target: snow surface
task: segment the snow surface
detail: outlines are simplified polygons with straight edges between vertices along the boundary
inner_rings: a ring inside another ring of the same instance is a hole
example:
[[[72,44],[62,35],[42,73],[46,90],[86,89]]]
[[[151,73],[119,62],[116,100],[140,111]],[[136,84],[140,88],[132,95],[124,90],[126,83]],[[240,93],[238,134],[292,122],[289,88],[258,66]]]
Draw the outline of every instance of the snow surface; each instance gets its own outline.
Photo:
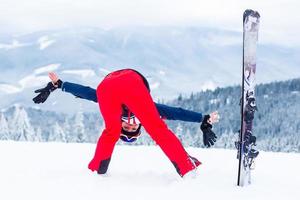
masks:
[[[159,88],[160,84],[159,82],[157,82],[150,84],[151,91],[152,90]]]
[[[201,87],[202,92],[203,91],[210,90],[215,90],[217,86],[213,81],[207,81],[203,83]]]
[[[83,77],[81,78],[86,78],[96,76],[96,72],[95,74],[94,70],[88,69],[80,69],[76,70],[65,70],[60,73],[68,74],[77,75]]]
[[[24,91],[24,89],[31,88],[36,88],[42,86],[44,86],[44,84],[50,81],[50,80],[47,74],[46,76],[45,73],[57,70],[60,66],[62,64],[50,64],[36,69],[30,74],[26,76],[19,80],[17,85],[15,85],[4,83],[0,84],[0,92],[5,92],[3,93],[9,94],[18,93]]]
[[[40,67],[34,70],[34,74],[36,75],[48,72],[54,71],[58,69],[61,65],[62,64],[56,63],[55,64],[45,65],[47,66]]]
[[[22,79],[18,81],[18,85],[17,86],[5,84],[0,85],[0,90],[7,93],[8,94],[18,93],[23,91],[24,89],[31,88],[36,88],[42,86],[44,86],[45,83],[49,82],[50,79],[45,75],[43,76],[29,75],[22,78]]]
[[[43,36],[38,39],[39,48],[40,50],[44,50],[45,49],[51,45],[55,42],[55,40],[51,40],[50,41],[49,36]]]
[[[21,43],[18,41],[14,39],[11,44],[1,44],[0,42],[0,49],[8,50],[15,49],[21,47],[26,46],[29,44],[25,44]]]
[[[203,163],[198,170],[196,179],[183,180],[179,177],[171,164],[158,147],[154,146],[149,147],[143,146],[117,146],[110,166],[110,170],[107,176],[101,176],[91,172],[87,169],[87,165],[94,153],[95,144],[34,143],[22,142],[0,141],[1,162],[0,169],[0,199],[10,200],[25,199],[36,200],[70,199],[74,200],[83,199],[102,199],[109,200],[114,199],[118,200],[135,199],[139,200],[150,199],[206,199],[210,200],[219,199],[236,199],[251,200],[264,199],[280,200],[285,199],[294,200],[299,199],[300,193],[299,189],[300,183],[299,169],[300,165],[300,155],[291,153],[274,153],[262,152],[257,161],[256,168],[252,175],[253,179],[252,185],[242,188],[236,186],[237,168],[236,151],[219,149],[209,149],[187,148],[190,154],[199,158]]]
[[[20,88],[13,85],[8,84],[4,83],[5,84],[0,84],[0,92],[5,92],[3,93],[10,94],[20,92],[21,90]]]
[[[25,76],[25,77],[18,81],[18,83],[20,86],[20,91],[21,91],[27,88],[35,88],[41,86],[50,81],[49,77],[46,75],[39,76],[33,75],[27,75],[29,76]]]

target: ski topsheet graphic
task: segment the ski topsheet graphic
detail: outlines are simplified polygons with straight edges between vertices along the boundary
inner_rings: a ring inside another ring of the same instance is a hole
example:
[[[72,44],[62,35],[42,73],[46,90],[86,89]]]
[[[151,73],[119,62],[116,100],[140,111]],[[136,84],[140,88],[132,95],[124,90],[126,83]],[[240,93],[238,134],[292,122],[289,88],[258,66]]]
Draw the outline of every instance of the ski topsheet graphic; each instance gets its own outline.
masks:
[[[254,114],[257,109],[256,107],[255,94],[255,85],[256,63],[256,48],[258,39],[258,35],[260,16],[257,11],[249,10],[245,10],[243,17],[243,62],[242,87],[241,110],[241,127],[239,135],[239,140],[236,144],[238,151],[239,166],[238,167],[238,180],[237,185],[242,186],[247,185],[251,183],[251,170],[254,166],[254,160],[257,156],[259,152],[252,147],[256,145],[256,137],[252,134]]]

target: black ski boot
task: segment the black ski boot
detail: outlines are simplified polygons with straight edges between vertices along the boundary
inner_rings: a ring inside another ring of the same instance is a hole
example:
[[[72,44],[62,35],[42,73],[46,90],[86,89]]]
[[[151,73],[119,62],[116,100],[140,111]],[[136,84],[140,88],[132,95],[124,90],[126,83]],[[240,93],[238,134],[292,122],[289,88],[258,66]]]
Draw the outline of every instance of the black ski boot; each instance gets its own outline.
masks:
[[[256,137],[252,135],[251,131],[246,131],[244,138],[245,144],[247,146],[251,146],[249,145],[256,146]]]
[[[251,148],[248,153],[248,157],[250,158],[254,158],[253,159],[257,157],[259,153],[259,151],[252,148]]]

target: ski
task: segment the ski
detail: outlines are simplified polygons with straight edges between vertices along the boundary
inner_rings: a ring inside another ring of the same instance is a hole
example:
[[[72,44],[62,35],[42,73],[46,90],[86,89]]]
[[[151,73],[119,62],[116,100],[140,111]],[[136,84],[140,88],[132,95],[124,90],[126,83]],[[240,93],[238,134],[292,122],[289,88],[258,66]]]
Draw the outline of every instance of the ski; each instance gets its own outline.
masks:
[[[257,109],[256,105],[255,92],[255,85],[256,63],[256,49],[258,38],[258,32],[259,28],[260,16],[257,11],[249,10],[245,10],[243,17],[243,63],[241,101],[241,128],[239,134],[239,141],[235,143],[238,150],[237,158],[239,159],[238,172],[238,177],[237,186],[243,186],[251,184],[251,171],[254,167],[254,160],[258,155],[258,151],[253,148],[256,144],[256,137],[252,134],[253,126],[254,114]]]

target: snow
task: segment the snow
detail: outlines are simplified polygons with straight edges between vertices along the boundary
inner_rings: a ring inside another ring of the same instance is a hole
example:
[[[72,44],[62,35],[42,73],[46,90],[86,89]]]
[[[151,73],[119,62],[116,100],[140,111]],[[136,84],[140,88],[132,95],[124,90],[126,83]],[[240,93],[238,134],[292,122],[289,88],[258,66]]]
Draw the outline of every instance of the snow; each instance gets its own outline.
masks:
[[[33,73],[26,76],[19,80],[17,85],[13,85],[5,83],[0,84],[0,92],[2,92],[8,94],[12,94],[22,92],[24,89],[29,88],[34,88],[39,87],[50,81],[50,80],[47,75],[41,75],[41,74],[57,70],[60,66],[62,64],[51,64],[42,67],[36,68],[33,72]]]
[[[38,40],[39,48],[40,50],[44,50],[45,49],[51,45],[55,42],[55,40],[51,40],[50,41],[49,36],[42,36],[44,37],[40,37]]]
[[[17,104],[15,106],[15,110],[13,115],[12,122],[9,127],[11,132],[12,132],[12,138],[16,140],[23,141],[32,141],[39,140],[41,139],[32,133],[34,133],[33,128],[30,123],[30,120],[24,108]]]
[[[42,73],[54,71],[58,69],[61,65],[62,64],[54,63],[56,64],[52,64],[41,67],[34,70],[34,74],[39,75],[37,74],[42,74]]]
[[[96,75],[94,71],[89,69],[80,69],[78,70],[66,70],[62,71],[62,73],[67,74],[71,74],[81,76],[82,78],[86,78],[95,76]]]
[[[8,50],[15,49],[21,47],[26,46],[29,44],[25,44],[21,43],[18,41],[14,39],[11,44],[1,44],[0,42],[0,49]]]
[[[220,102],[222,100],[218,99],[213,99],[209,100],[209,103],[212,104],[216,104]]]
[[[9,128],[8,123],[2,112],[0,112],[0,129],[2,134],[1,134],[0,138],[1,140],[4,139],[8,139],[9,137]]]
[[[112,71],[104,68],[99,68],[99,71],[105,74],[107,74],[111,72]]]
[[[213,200],[228,199],[232,200],[237,199],[249,200],[258,199],[263,200],[267,199],[278,200],[286,199],[293,200],[299,199],[300,192],[299,188],[300,178],[299,174],[300,162],[300,155],[291,153],[276,153],[262,152],[257,160],[256,168],[252,175],[253,179],[252,185],[241,188],[236,186],[237,168],[236,151],[219,149],[208,149],[188,148],[187,150],[190,154],[199,158],[203,163],[198,170],[198,175],[196,179],[184,180],[177,175],[174,168],[158,147],[154,146],[116,146],[108,175],[101,176],[91,172],[87,169],[87,165],[94,153],[95,144],[57,143],[37,143],[1,141],[0,146],[1,161],[0,170],[0,177],[1,199],[17,200],[22,199],[40,200],[67,199],[77,200],[82,199],[104,199],[108,200],[157,199],[206,199]]]
[[[38,87],[50,81],[48,75],[39,75],[41,74],[57,70],[60,66],[62,64],[60,64],[54,63],[56,64],[51,64],[41,67],[35,69],[33,74],[26,76],[20,80],[18,82],[21,87],[20,90],[21,91],[26,88],[31,88]]]
[[[21,86],[20,91],[21,91],[26,88],[33,88],[38,87],[48,82],[49,82],[50,78],[49,80],[48,76],[41,76],[29,75],[25,77],[18,81],[19,85]]]
[[[206,81],[206,83],[205,81],[201,87],[201,90],[204,91],[209,90],[213,90],[217,87],[215,83],[212,81]]]
[[[48,76],[43,76],[29,75],[24,77],[20,80],[19,80],[17,85],[5,84],[7,83],[0,84],[0,92],[2,92],[8,94],[12,94],[22,92],[24,89],[29,88],[33,88],[38,87],[48,82],[49,82],[49,80]]]
[[[160,69],[158,73],[163,76],[167,75],[166,74],[166,72],[162,70],[161,71]]]
[[[16,93],[21,91],[21,89],[13,85],[7,84],[0,84],[0,92],[2,92],[8,94]]]
[[[155,82],[150,84],[150,88],[154,90],[155,89],[157,89],[160,85],[160,83],[159,82]]]
[[[204,38],[198,39],[198,42],[201,44],[205,44],[207,46],[213,45],[220,46],[235,45],[239,45],[241,41],[240,36],[236,35],[230,35],[214,34],[210,34],[212,35],[208,35],[207,38]]]

